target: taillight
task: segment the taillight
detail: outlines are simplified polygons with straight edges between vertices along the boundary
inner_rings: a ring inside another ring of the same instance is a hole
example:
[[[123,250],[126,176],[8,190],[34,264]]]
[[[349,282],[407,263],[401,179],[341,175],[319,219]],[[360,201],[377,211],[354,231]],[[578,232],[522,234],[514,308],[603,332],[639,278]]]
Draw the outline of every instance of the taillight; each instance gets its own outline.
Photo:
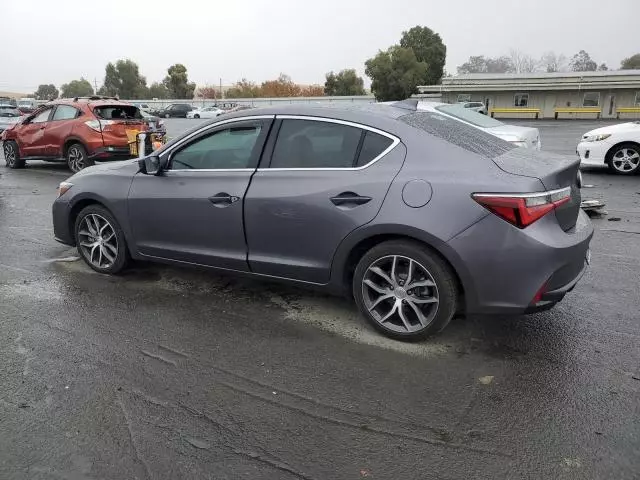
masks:
[[[101,132],[105,130],[109,130],[106,127],[115,123],[113,120],[101,120],[93,119],[95,120],[91,120],[84,122],[88,127],[98,132]]]
[[[493,213],[519,228],[525,228],[566,202],[570,201],[571,195],[571,190],[569,186],[565,188],[546,192],[523,194],[493,194],[477,193],[472,195],[472,198],[481,205]]]

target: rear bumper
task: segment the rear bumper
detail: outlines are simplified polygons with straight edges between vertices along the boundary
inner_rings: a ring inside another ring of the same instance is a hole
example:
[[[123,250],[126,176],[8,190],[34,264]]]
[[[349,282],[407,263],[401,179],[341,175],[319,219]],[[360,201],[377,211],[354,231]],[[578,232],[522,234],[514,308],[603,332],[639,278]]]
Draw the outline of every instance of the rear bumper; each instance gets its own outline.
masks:
[[[128,146],[124,147],[106,146],[108,147],[100,147],[94,150],[94,152],[88,157],[94,160],[100,161],[123,160],[137,158],[131,154]]]
[[[585,213],[580,210],[575,228],[568,232],[561,230],[554,215],[548,215],[524,230],[517,229],[494,215],[489,215],[450,241],[449,245],[457,252],[467,269],[468,285],[464,285],[467,312],[473,314],[522,314],[549,308],[562,299],[579,281],[586,269],[589,244],[593,235],[593,226]],[[534,301],[541,290],[543,295]]]

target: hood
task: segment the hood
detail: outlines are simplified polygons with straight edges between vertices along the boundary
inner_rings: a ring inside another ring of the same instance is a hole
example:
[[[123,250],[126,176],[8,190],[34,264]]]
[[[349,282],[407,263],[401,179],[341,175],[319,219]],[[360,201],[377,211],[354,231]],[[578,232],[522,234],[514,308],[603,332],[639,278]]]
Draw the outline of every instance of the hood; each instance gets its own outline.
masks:
[[[620,133],[629,131],[633,131],[640,132],[640,122],[628,122],[619,124],[606,126],[589,131],[584,134],[583,137],[584,138],[588,136],[600,134],[609,134]]]
[[[133,174],[139,170],[138,159],[132,159],[134,160],[129,160],[105,163],[85,168],[72,176],[67,181],[73,182],[74,179],[77,179],[87,175],[102,174],[111,174],[128,173]]]

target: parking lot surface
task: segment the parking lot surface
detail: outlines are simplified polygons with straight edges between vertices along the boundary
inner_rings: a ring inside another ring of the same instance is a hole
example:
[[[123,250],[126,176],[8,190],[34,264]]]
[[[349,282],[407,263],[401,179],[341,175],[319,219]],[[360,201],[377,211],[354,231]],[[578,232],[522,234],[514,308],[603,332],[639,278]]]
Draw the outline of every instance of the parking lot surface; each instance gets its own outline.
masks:
[[[591,268],[576,288],[554,310],[530,316],[490,318],[457,318],[440,336],[423,343],[405,344],[386,339],[368,328],[348,301],[280,285],[229,278],[212,273],[141,264],[120,277],[99,276],[79,261],[75,250],[53,241],[50,212],[57,184],[70,175],[64,165],[35,162],[22,171],[0,167],[0,385],[0,479],[361,479],[638,479],[640,467],[640,176],[623,178],[598,170],[586,171],[583,197],[603,199],[608,215],[596,219]],[[572,156],[581,134],[603,123],[539,121],[544,149]],[[169,135],[176,135],[199,120],[167,120]]]

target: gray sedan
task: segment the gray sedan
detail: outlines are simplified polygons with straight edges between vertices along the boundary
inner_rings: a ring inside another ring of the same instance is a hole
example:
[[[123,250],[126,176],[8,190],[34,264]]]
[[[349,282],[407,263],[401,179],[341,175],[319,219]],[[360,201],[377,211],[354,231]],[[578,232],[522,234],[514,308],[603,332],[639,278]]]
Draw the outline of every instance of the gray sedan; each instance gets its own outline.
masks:
[[[274,107],[234,113],[195,127],[145,159],[86,168],[61,184],[53,209],[54,232],[58,241],[75,246],[86,263],[97,272],[114,274],[123,270],[131,259],[207,267],[261,278],[283,280],[351,295],[366,319],[384,334],[401,339],[419,339],[443,329],[457,312],[485,314],[526,313],[551,308],[574,287],[586,269],[593,228],[580,206],[578,159],[559,157],[521,148],[441,114],[417,110],[417,102],[408,101],[390,105],[378,104],[342,109],[313,106]]]

